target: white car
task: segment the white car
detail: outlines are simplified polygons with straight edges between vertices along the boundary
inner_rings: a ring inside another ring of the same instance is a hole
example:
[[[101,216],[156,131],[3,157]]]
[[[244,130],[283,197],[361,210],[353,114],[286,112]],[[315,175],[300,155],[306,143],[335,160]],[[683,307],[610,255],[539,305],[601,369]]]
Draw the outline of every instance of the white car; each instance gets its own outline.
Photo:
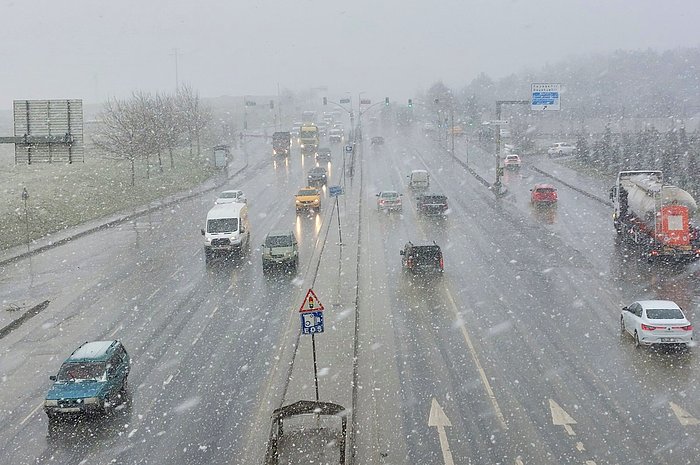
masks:
[[[549,157],[558,156],[563,156],[572,154],[576,150],[576,146],[570,144],[565,142],[557,142],[550,147],[547,152]]]
[[[247,200],[242,190],[228,190],[220,193],[218,197],[215,201],[215,204],[240,203],[247,204]]]
[[[672,301],[657,300],[635,301],[630,305],[622,308],[620,322],[622,334],[629,333],[634,338],[635,346],[658,344],[683,344],[690,346],[693,340],[693,326],[687,319],[679,306]]]
[[[377,198],[377,210],[391,211],[394,210],[398,211],[402,211],[402,195],[395,191],[383,191],[375,195]]]
[[[509,154],[505,156],[504,160],[504,164],[505,168],[510,169],[519,169],[521,166],[521,160],[518,154]]]

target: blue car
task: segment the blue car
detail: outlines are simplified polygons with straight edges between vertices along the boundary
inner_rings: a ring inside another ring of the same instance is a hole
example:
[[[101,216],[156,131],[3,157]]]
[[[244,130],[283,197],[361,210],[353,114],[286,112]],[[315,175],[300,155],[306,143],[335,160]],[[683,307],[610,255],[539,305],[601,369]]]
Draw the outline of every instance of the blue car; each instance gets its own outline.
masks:
[[[130,368],[130,358],[121,342],[115,341],[104,341],[86,342],[76,349],[61,366],[57,375],[49,377],[54,383],[45,398],[44,409],[50,421],[68,415],[91,414],[103,414],[117,404],[125,400],[127,388],[127,378]]]

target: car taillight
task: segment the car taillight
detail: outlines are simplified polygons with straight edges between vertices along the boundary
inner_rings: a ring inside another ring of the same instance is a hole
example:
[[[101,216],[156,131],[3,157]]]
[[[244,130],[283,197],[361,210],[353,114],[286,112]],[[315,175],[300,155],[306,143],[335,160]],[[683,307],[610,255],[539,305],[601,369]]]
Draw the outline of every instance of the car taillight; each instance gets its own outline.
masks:
[[[658,256],[659,254],[660,253],[656,250],[652,250],[650,254],[650,255],[654,256]]]
[[[653,331],[657,329],[660,329],[660,327],[653,326],[644,324],[641,324],[641,329],[644,331]]]
[[[409,268],[413,266],[413,259],[409,257],[407,261],[407,265]]]
[[[439,260],[439,265],[441,270],[444,269],[444,263],[442,255]]]
[[[673,329],[680,329],[686,331],[691,331],[693,330],[693,326],[691,325],[685,325],[687,326],[678,327]]]

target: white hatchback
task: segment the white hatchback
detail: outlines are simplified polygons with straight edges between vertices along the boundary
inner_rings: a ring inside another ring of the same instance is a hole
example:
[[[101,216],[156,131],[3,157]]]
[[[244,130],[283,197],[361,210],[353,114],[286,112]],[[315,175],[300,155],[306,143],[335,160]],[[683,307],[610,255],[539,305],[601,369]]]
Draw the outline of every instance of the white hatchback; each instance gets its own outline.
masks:
[[[620,322],[622,334],[629,333],[634,338],[635,346],[658,344],[683,344],[690,347],[693,340],[693,327],[677,304],[671,301],[657,300],[635,301],[630,305],[622,308]]]
[[[220,193],[218,197],[215,201],[215,204],[240,203],[247,204],[247,200],[242,190],[228,190]]]

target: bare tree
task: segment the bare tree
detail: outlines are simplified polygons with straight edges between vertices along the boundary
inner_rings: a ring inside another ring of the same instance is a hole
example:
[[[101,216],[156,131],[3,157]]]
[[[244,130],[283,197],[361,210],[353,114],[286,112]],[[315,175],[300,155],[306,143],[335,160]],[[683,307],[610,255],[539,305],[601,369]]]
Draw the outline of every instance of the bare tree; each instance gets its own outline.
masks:
[[[177,92],[177,107],[183,119],[184,125],[187,131],[190,148],[192,154],[193,142],[196,142],[197,151],[197,155],[201,155],[201,146],[200,148],[202,130],[208,125],[212,118],[212,114],[210,109],[202,104],[198,94],[188,85],[182,85]]]
[[[107,153],[117,158],[127,160],[130,166],[131,185],[135,186],[135,162],[139,155],[138,147],[141,129],[140,124],[134,114],[131,103],[123,100],[110,99],[105,105],[101,115],[101,129],[93,138],[95,145]]]

